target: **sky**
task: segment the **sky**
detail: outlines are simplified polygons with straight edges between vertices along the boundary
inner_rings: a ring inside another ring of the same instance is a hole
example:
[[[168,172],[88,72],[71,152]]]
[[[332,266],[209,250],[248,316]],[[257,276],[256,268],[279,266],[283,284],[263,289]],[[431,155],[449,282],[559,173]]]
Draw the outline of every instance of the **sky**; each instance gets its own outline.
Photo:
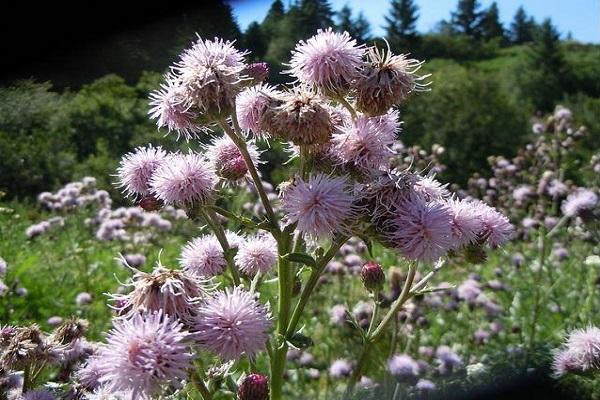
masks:
[[[518,7],[522,5],[528,15],[533,16],[538,22],[549,17],[564,36],[570,31],[575,40],[586,43],[600,43],[600,0],[497,0],[502,21],[507,28]],[[334,10],[338,10],[348,3],[356,15],[361,10],[371,24],[372,34],[378,36],[383,34],[384,16],[388,13],[389,5],[389,0],[330,0]],[[434,28],[437,22],[443,19],[449,19],[451,11],[455,9],[457,0],[415,0],[420,8],[420,17],[417,23],[418,31],[426,32]],[[253,21],[262,21],[273,0],[230,0],[239,24],[243,30]],[[493,0],[479,0],[483,7],[488,7]],[[291,0],[283,0],[284,4],[288,5]]]

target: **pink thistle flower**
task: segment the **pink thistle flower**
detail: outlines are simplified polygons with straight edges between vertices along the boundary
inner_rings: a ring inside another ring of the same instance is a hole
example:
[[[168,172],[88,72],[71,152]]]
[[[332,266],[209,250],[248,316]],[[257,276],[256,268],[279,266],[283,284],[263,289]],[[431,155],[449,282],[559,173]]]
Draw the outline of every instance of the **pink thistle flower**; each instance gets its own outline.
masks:
[[[451,225],[452,223],[452,234],[454,245],[456,248],[477,242],[478,236],[482,230],[483,224],[481,219],[477,211],[477,207],[472,203],[464,200],[451,199],[446,202],[452,215]]]
[[[317,34],[305,41],[300,41],[292,52],[292,56],[288,73],[297,78],[299,82],[309,85],[313,85],[322,90],[336,93],[345,92],[353,81],[358,77],[358,70],[362,64],[362,58],[365,52],[364,46],[358,46],[356,41],[346,32],[341,33],[335,32],[330,28],[326,30],[318,29]]]
[[[488,244],[492,247],[496,247],[509,240],[512,236],[514,232],[514,228],[506,216],[502,214],[495,209],[480,201],[475,203],[476,210],[480,217],[483,223],[483,230],[479,234],[481,239],[487,239]]]
[[[371,47],[367,53],[368,62],[364,63],[360,75],[355,84],[357,96],[356,103],[358,110],[368,115],[383,115],[388,109],[405,101],[412,91],[425,90],[427,85],[419,83],[430,75],[416,76],[417,71],[422,67],[423,62],[408,58],[404,55],[393,55],[389,49],[386,51]]]
[[[239,124],[242,129],[247,132],[252,132],[255,138],[266,139],[269,137],[269,133],[263,130],[260,123],[262,116],[273,99],[280,95],[275,89],[268,85],[259,84],[245,89],[236,97],[236,113]]]
[[[308,182],[298,179],[285,193],[281,200],[282,208],[286,213],[286,217],[289,223],[297,223],[298,230],[316,239],[329,238],[338,233],[347,233],[350,229],[350,225],[356,214],[356,210],[353,206],[354,197],[350,190],[346,177],[329,177],[323,174],[318,174],[309,178]]]
[[[432,202],[426,202],[420,197],[413,195],[401,201],[398,205],[393,222],[393,228],[389,234],[393,246],[399,249],[405,257],[414,260],[421,260],[427,262],[434,262],[447,253],[446,252],[455,245],[452,239],[452,215],[448,207],[442,203]]]
[[[237,396],[237,400],[267,400],[269,396],[269,384],[268,377],[260,374],[253,373],[245,377],[238,389]]]
[[[400,354],[392,357],[388,362],[388,369],[393,376],[400,379],[410,379],[416,377],[419,373],[419,365],[413,358],[408,355],[404,354]]]
[[[102,376],[101,367],[102,365],[96,355],[92,355],[94,356],[89,357],[84,365],[74,372],[75,378],[86,390],[91,391],[97,389],[100,385],[99,381]]]
[[[451,195],[447,188],[447,184],[443,184],[436,180],[434,176],[425,176],[416,181],[413,187],[414,191],[421,196],[424,200],[428,202],[434,200],[441,201],[448,198]]]
[[[267,332],[271,326],[270,315],[266,307],[256,300],[252,294],[236,286],[233,290],[229,288],[207,299],[199,309],[199,316],[196,328],[198,340],[201,346],[226,360],[233,360],[238,359],[245,353],[249,358],[253,359],[259,351],[263,350],[268,339]]]
[[[263,62],[258,62],[256,63],[251,63],[245,68],[244,72],[248,77],[252,79],[252,83],[259,84],[266,80],[269,75],[269,67],[267,63]]]
[[[206,296],[210,288],[207,283],[196,275],[186,271],[167,269],[159,263],[150,274],[136,269],[131,282],[128,286],[133,288],[131,293],[111,295],[112,299],[115,303],[114,309],[118,311],[118,314],[129,318],[142,312],[156,312],[160,311],[187,324],[193,323],[199,301]]]
[[[166,83],[161,85],[160,89],[155,91],[150,94],[150,107],[149,114],[151,119],[156,119],[158,128],[165,127],[170,131],[177,131],[177,140],[182,134],[188,140],[197,136],[198,133],[202,131],[202,127],[197,122],[198,114],[187,101],[180,82],[176,77],[168,75],[165,79]]]
[[[227,265],[227,262],[224,255],[222,247],[217,239],[214,235],[205,235],[194,239],[186,244],[182,250],[180,264],[183,269],[201,277],[210,277],[215,276],[223,272]]]
[[[131,391],[133,399],[139,397],[146,399],[154,398],[162,393],[163,386],[178,386],[182,380],[187,379],[188,371],[192,366],[193,355],[190,350],[189,344],[190,334],[183,330],[183,325],[170,319],[159,312],[145,315],[138,314],[129,319],[118,319],[113,321],[113,329],[109,332],[106,343],[99,350],[98,357],[99,369],[102,375],[99,381],[112,391]]]
[[[139,147],[132,152],[127,154],[121,159],[117,172],[119,180],[119,186],[123,188],[127,195],[145,195],[149,194],[149,182],[155,170],[167,160],[167,153],[160,147],[153,147],[150,145],[147,147]]]
[[[212,199],[217,178],[213,170],[200,154],[189,153],[187,154],[174,154],[165,162],[156,169],[150,180],[150,184],[151,190],[155,197],[167,204],[181,204],[185,205],[198,204],[205,204]]]
[[[598,198],[597,194],[590,190],[582,188],[578,188],[574,193],[570,194],[567,198],[563,203],[561,208],[564,214],[570,217],[579,216],[589,210],[596,206],[598,202]]]
[[[556,367],[555,371],[556,376],[562,374],[566,371],[579,372],[586,372],[590,370],[600,368],[600,329],[596,327],[591,326],[584,329],[577,329],[570,332],[562,350],[564,354],[555,358]],[[562,366],[562,371],[558,367]]]
[[[211,41],[199,38],[197,42],[183,53],[180,61],[175,68],[185,93],[186,103],[194,106],[210,120],[229,113],[235,105],[235,97],[242,88],[242,83],[249,78],[243,75],[246,67],[244,60],[245,53],[239,51],[233,47],[233,42],[216,39]]]
[[[242,179],[248,172],[248,167],[241,153],[235,143],[227,136],[224,136],[214,140],[206,149],[206,156],[212,168],[218,176],[228,181],[236,182]],[[258,165],[260,162],[258,149],[252,141],[247,141],[246,146],[254,165]]]
[[[344,359],[336,359],[331,365],[329,370],[329,374],[334,378],[338,379],[350,376],[352,369],[352,364],[348,360]]]
[[[375,117],[369,117],[361,115],[354,120],[350,120],[338,129],[338,133],[333,135],[332,140],[334,153],[343,163],[350,163],[362,170],[381,169],[389,165],[390,158],[393,154],[391,147],[396,137],[396,133],[399,129],[399,115],[397,111],[390,111],[385,116]]]
[[[266,274],[274,267],[278,259],[277,244],[274,239],[269,236],[255,236],[249,238],[239,246],[239,250],[234,258],[235,263],[239,270],[249,276],[253,276],[257,273]]]
[[[44,390],[30,390],[23,394],[23,395],[20,400],[56,400],[56,398],[53,394],[48,391]]]

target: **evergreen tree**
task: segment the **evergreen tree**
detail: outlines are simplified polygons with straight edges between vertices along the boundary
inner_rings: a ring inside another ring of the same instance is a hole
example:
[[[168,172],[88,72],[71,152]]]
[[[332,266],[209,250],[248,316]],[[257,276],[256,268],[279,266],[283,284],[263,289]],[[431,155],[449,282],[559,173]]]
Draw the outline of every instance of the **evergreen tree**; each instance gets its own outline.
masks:
[[[414,43],[417,35],[416,28],[416,22],[419,16],[418,11],[418,7],[413,0],[392,0],[389,15],[385,17],[386,25],[386,37],[389,42],[395,49],[399,49],[409,47]]]
[[[498,6],[495,0],[486,11],[482,18],[481,23],[481,31],[483,39],[489,40],[499,38],[501,43],[505,45],[505,32],[502,23],[500,22]]]
[[[370,33],[370,24],[361,11],[356,19],[352,17],[352,9],[346,4],[340,11],[336,13],[338,19],[337,30],[341,32],[345,31],[360,42],[365,42],[369,39]]]
[[[481,24],[484,13],[480,11],[480,4],[478,0],[459,0],[456,11],[451,13],[451,22],[456,32],[476,38],[481,38]]]
[[[278,25],[280,24],[285,14],[285,10],[283,2],[280,0],[275,0],[272,4],[263,21],[261,25],[262,30],[266,40],[269,42],[277,30]]]
[[[519,7],[515,15],[511,24],[509,33],[512,43],[517,44],[521,44],[533,41],[533,33],[535,25],[533,18],[528,18],[528,17],[523,7]]]
[[[245,48],[251,52],[250,56],[254,60],[261,60],[265,55],[267,51],[268,42],[267,42],[264,34],[261,25],[256,22],[252,22],[245,31],[243,43]]]
[[[331,6],[327,0],[301,0],[298,7],[300,25],[296,27],[300,34],[299,39],[309,37],[315,34],[318,29],[324,29],[334,25],[333,18],[334,14],[332,10]]]

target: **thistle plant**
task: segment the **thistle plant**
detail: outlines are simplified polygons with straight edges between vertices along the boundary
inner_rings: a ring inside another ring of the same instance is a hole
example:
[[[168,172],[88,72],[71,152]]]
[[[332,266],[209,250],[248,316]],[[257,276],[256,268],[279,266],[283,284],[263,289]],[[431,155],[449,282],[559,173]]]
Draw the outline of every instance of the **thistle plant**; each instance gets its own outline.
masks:
[[[387,273],[374,259],[363,267],[360,276],[372,302],[355,360],[339,360],[331,372],[348,378],[346,396],[351,396],[357,384],[368,385],[365,370],[377,346],[410,299],[433,290],[429,282],[450,258],[481,254],[506,242],[514,230],[505,216],[479,200],[459,200],[430,172],[410,170],[394,150],[401,123],[396,107],[406,102],[413,93],[428,91],[427,75],[418,75],[422,62],[392,53],[389,48],[363,47],[348,35],[327,29],[296,45],[287,72],[295,80],[291,86],[275,87],[265,83],[266,65],[245,63],[246,52],[236,49],[231,41],[198,39],[172,66],[160,90],[152,93],[150,116],[177,139],[185,139],[191,150],[171,153],[148,144],[124,156],[116,173],[124,193],[149,212],[173,206],[210,232],[191,239],[181,250],[180,268],[160,265],[148,273],[133,269],[129,292],[110,296],[115,317],[106,341],[77,373],[80,393],[98,393],[125,398],[154,398],[179,391],[195,392],[205,400],[216,398],[221,392],[236,393],[240,400],[279,400],[294,391],[285,379],[288,350],[311,346],[311,332],[302,326],[311,298],[329,263],[352,237],[360,237],[370,249],[375,242],[394,251],[405,267],[403,282],[391,299],[382,295]],[[278,186],[276,195],[258,170],[265,155],[258,149],[273,148],[276,141],[285,145],[293,162],[289,179]],[[415,375],[416,363],[406,356],[396,356],[387,365],[395,376]],[[243,192],[255,197],[261,206],[237,211],[229,206]],[[431,389],[431,381],[419,384],[423,391]]]

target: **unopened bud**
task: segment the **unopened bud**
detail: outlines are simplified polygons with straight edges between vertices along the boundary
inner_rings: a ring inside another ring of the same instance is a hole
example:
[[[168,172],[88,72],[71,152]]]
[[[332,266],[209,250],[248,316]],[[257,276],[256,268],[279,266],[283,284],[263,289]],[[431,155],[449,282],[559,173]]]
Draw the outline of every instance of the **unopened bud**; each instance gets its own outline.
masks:
[[[156,211],[160,210],[163,206],[163,202],[160,200],[151,195],[148,195],[144,197],[138,202],[138,206],[140,207],[146,211]]]
[[[269,396],[269,386],[268,379],[266,376],[259,374],[251,374],[246,376],[241,384],[238,389],[237,396],[237,400],[267,400]]]
[[[244,72],[252,79],[252,84],[258,84],[264,81],[268,78],[269,74],[269,69],[268,64],[263,62],[257,63],[252,63],[247,66]]]
[[[385,282],[385,275],[383,270],[381,266],[377,263],[373,261],[369,261],[363,265],[361,272],[361,279],[366,289],[372,292],[378,292],[382,290]]]

